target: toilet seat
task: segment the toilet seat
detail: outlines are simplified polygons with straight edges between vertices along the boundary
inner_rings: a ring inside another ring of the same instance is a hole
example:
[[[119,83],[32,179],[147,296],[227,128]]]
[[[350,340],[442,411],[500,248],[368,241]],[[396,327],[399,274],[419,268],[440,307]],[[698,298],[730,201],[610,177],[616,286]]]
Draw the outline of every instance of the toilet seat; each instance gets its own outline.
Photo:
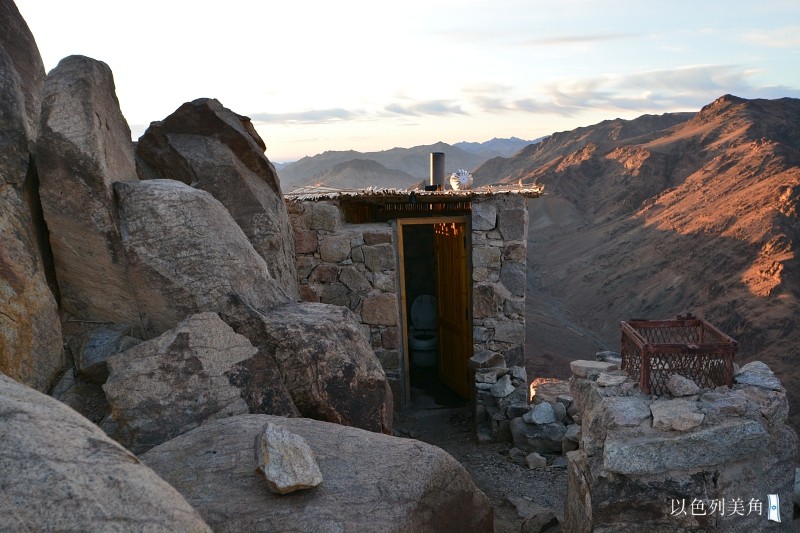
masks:
[[[408,344],[413,359],[416,354],[419,361],[421,358],[430,359],[431,355],[428,353],[438,351],[438,333],[437,328],[438,320],[436,302],[435,296],[425,294],[417,297],[412,304],[411,309],[411,320],[412,324],[409,330]],[[427,364],[419,366],[430,366]]]

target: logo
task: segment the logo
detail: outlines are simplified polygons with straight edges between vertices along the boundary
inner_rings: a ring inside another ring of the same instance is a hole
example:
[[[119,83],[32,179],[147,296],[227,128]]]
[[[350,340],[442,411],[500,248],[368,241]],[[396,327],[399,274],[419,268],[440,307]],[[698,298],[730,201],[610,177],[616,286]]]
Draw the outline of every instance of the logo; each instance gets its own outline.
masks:
[[[768,494],[768,520],[777,522],[781,523],[780,514],[780,500],[778,494]]]

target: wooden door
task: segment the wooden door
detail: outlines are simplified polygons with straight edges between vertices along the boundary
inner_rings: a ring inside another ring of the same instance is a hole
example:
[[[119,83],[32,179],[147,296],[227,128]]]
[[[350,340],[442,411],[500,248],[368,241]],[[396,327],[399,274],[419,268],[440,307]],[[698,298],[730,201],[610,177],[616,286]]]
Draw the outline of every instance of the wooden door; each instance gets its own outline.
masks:
[[[472,385],[469,373],[468,360],[472,354],[472,330],[469,311],[471,281],[468,270],[466,238],[466,223],[434,223],[434,238],[437,263],[437,291],[439,346],[439,380],[463,398],[469,398]]]

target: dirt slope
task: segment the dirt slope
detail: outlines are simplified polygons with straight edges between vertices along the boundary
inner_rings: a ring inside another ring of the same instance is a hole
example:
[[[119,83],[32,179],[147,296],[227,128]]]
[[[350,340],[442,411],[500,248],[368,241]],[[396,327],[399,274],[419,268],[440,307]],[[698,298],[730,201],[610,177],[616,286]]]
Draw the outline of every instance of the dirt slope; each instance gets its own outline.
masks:
[[[665,318],[688,311],[706,318],[740,341],[739,364],[756,358],[769,364],[789,390],[793,425],[800,428],[800,262],[798,254],[800,187],[800,99],[744,100],[727,94],[692,115],[645,116],[633,121],[607,121],[595,126],[558,134],[509,160],[491,161],[473,173],[486,183],[490,170],[500,180],[544,183],[548,197],[530,201],[528,343],[530,363],[536,373],[565,377],[570,359],[591,357],[595,348],[619,349],[619,321],[631,318]]]

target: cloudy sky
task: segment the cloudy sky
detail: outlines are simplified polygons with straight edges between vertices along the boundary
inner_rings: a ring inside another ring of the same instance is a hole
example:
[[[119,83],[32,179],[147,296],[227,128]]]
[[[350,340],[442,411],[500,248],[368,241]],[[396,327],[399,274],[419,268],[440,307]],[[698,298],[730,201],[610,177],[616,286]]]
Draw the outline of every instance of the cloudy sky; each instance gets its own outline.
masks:
[[[34,35],[48,71],[67,55],[80,54],[104,61],[112,68],[122,109],[137,139],[151,121],[161,120],[186,101],[212,96],[236,112],[251,117],[267,145],[270,160],[282,162],[331,150],[371,151],[443,142],[477,141],[514,136],[530,139],[616,117],[631,118],[647,113],[694,111],[727,92],[746,98],[800,97],[800,3],[796,0],[725,1],[557,0],[406,0],[402,2],[343,0],[224,1],[140,0],[125,3],[106,0],[15,0]]]

